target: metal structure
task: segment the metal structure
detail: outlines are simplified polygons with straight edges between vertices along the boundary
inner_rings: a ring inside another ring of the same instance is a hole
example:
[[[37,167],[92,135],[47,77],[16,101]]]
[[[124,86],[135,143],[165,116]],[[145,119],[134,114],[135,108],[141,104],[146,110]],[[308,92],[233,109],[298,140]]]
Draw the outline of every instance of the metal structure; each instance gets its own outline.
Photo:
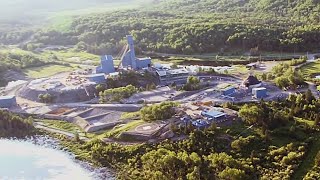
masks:
[[[134,46],[134,42],[133,37],[132,35],[128,35],[126,36],[127,40],[127,44],[128,43],[121,57],[121,62],[119,66],[119,67],[136,70],[146,68],[150,66],[151,66],[151,58],[140,58],[142,59],[136,58],[136,56]]]
[[[101,59],[101,66],[98,66],[96,69],[96,73],[100,73],[109,74],[115,72],[114,62],[113,61],[113,57],[110,55],[105,55],[107,56],[102,56]]]

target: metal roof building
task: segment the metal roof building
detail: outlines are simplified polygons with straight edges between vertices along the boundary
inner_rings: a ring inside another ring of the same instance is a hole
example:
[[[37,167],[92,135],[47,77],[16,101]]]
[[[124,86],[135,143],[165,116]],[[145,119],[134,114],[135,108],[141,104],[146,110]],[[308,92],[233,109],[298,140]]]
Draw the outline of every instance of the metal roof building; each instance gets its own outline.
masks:
[[[226,117],[226,113],[218,111],[212,110],[208,111],[203,111],[201,114],[201,115],[210,119],[216,120],[217,119],[224,117]]]
[[[203,120],[195,120],[197,121],[193,121],[192,124],[194,126],[198,128],[204,128],[210,125],[209,124],[209,123]]]
[[[101,59],[101,66],[98,66],[96,69],[96,73],[103,73],[107,74],[115,72],[115,70],[113,58],[111,55],[105,55],[107,56],[102,56]]]
[[[105,75],[102,73],[98,74],[92,74],[87,76],[88,78],[91,82],[100,83],[104,83],[106,80]]]
[[[9,108],[17,105],[16,98],[15,96],[1,96],[0,99],[0,108]]]
[[[263,87],[259,88],[254,88],[252,89],[252,93],[255,98],[260,99],[267,97],[267,89]]]
[[[231,86],[228,87],[222,90],[222,95],[226,96],[231,95],[235,93],[235,87]]]

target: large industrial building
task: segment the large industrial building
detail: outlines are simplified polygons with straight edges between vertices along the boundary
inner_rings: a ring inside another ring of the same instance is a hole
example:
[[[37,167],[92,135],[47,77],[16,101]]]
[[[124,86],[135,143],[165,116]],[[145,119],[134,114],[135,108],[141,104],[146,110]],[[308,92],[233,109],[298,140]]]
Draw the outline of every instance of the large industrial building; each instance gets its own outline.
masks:
[[[128,43],[124,49],[118,54],[122,57],[119,57],[121,61],[119,67],[126,69],[139,70],[145,68],[151,67],[151,59],[150,57],[142,58],[137,58],[135,53],[133,36],[129,35],[127,35],[127,43]],[[97,74],[101,73],[108,74],[113,73],[116,71],[114,65],[114,60],[112,56],[110,55],[106,55],[101,57],[101,65],[96,68],[96,72]]]
[[[101,73],[108,74],[115,72],[114,62],[113,61],[113,57],[110,55],[105,55],[107,56],[102,56],[101,59],[101,65],[96,68],[96,72],[97,74]]]
[[[133,36],[129,35],[126,36],[128,44],[121,59],[121,64],[122,68],[126,68],[130,69],[137,70],[149,67],[151,66],[151,58],[136,58],[134,46],[134,43]]]
[[[1,96],[0,99],[0,108],[9,108],[13,107],[17,105],[16,98],[15,96]]]
[[[176,82],[176,83],[180,82],[184,83],[186,82],[190,72],[185,69],[175,69],[173,70],[158,70],[156,71],[161,83],[169,83]]]

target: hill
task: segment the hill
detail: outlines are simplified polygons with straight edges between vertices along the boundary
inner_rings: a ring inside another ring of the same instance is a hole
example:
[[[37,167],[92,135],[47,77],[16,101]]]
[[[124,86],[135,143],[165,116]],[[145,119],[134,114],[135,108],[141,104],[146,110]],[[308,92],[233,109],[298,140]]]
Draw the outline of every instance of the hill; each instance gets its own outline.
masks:
[[[0,0],[0,22],[11,24],[14,23],[35,23],[40,20],[44,20],[51,16],[55,16],[60,13],[77,15],[85,13],[101,12],[101,8],[105,11],[112,9],[117,9],[125,7],[136,7],[142,2],[139,0],[118,0],[115,2],[111,0],[95,0],[91,1],[87,0],[70,0],[66,1],[62,0],[45,0],[47,1],[39,0],[28,0],[27,4],[24,0],[14,0],[8,1],[4,0]]]
[[[193,0],[153,0],[151,5],[140,8],[128,10],[123,10],[76,17],[63,25],[63,30],[57,26],[57,28],[45,29],[36,33],[32,41],[35,47],[46,45],[76,45],[77,50],[84,50],[96,54],[117,54],[121,48],[123,43],[123,37],[127,34],[133,34],[141,50],[168,53],[181,53],[186,54],[219,52],[223,54],[225,52],[230,51],[241,54],[248,51],[252,48],[259,47],[260,50],[269,51],[316,51],[320,49],[319,41],[320,39],[320,21],[319,17],[320,11],[320,0],[314,0]],[[13,39],[3,38],[2,42],[11,43]]]

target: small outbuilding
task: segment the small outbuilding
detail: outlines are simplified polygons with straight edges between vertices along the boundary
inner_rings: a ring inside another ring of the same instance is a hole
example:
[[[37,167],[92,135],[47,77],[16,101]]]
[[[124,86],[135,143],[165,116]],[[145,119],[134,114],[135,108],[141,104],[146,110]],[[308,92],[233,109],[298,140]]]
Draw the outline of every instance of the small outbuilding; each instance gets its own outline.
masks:
[[[203,116],[209,119],[210,120],[216,121],[226,117],[226,113],[214,110],[209,110],[211,111],[204,111],[200,114]]]
[[[244,86],[248,88],[256,88],[261,86],[262,84],[262,82],[258,80],[255,76],[251,75],[250,75],[245,79],[244,80],[242,84]]]
[[[200,129],[200,128],[204,128],[209,126],[210,125],[207,121],[199,119],[200,120],[196,120],[192,122],[192,125]]]
[[[104,83],[106,81],[105,74],[101,73],[100,74],[96,74],[88,75],[87,78],[88,76],[89,81],[96,83]]]
[[[17,105],[16,98],[15,96],[1,96],[0,99],[0,108],[9,108],[13,107]]]
[[[252,93],[255,98],[260,99],[267,97],[267,89],[263,87],[259,88],[254,88],[252,89]]]
[[[231,95],[235,93],[235,87],[231,86],[228,87],[222,90],[222,95],[227,96]]]
[[[247,64],[246,67],[246,68],[250,69],[254,69],[258,67],[258,64],[256,63],[249,63],[251,64]]]

